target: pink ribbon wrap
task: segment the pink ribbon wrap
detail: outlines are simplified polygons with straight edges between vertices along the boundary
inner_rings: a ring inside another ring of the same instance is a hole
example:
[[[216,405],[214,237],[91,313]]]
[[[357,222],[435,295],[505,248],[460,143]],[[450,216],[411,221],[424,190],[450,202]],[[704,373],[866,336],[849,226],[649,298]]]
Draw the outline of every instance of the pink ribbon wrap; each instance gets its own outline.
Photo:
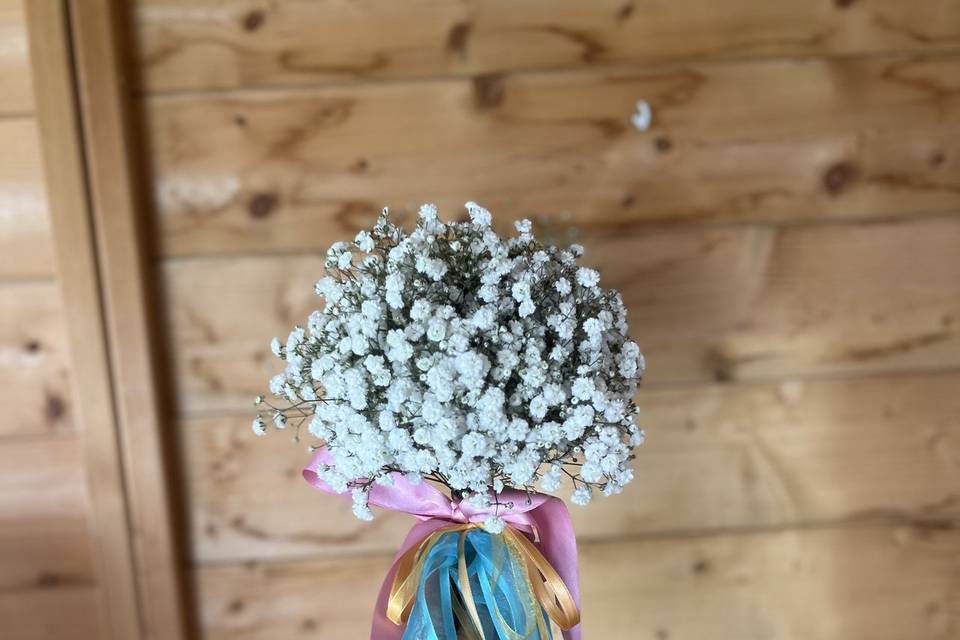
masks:
[[[419,520],[411,529],[396,555],[380,589],[372,625],[371,640],[401,640],[405,628],[391,622],[386,615],[387,603],[398,559],[436,530],[454,523],[481,523],[496,512],[509,526],[532,536],[535,530],[539,537],[537,544],[540,551],[562,579],[579,609],[580,603],[576,540],[569,513],[563,501],[553,496],[507,489],[499,494],[500,507],[477,508],[465,501],[454,501],[428,482],[413,485],[401,474],[394,473],[391,486],[374,484],[370,490],[369,505],[412,515]],[[350,497],[349,493],[339,494],[319,477],[317,467],[333,465],[333,459],[326,447],[320,447],[304,471],[303,476],[311,486],[325,493]],[[581,624],[563,632],[564,640],[581,640]],[[513,507],[507,508],[506,503],[512,503]]]

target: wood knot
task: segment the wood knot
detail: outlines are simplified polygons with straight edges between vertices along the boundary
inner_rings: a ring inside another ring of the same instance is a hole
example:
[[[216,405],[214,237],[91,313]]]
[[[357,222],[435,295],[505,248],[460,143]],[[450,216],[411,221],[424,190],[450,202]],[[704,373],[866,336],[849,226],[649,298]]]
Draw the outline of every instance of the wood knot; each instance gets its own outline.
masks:
[[[707,573],[712,569],[711,565],[709,561],[705,559],[697,559],[691,567],[692,573],[696,575],[703,575]]]
[[[633,15],[635,7],[632,3],[626,3],[618,9],[616,17],[617,22],[623,22],[629,19]]]
[[[823,179],[823,185],[826,192],[832,196],[837,196],[847,189],[852,182],[856,180],[858,173],[857,167],[851,163],[845,162],[839,162],[830,166],[824,174]]]
[[[266,15],[264,11],[260,9],[253,9],[245,14],[242,21],[243,29],[249,32],[253,32],[259,29],[265,21]]]
[[[467,58],[467,47],[472,28],[471,22],[458,22],[453,25],[448,33],[447,42],[447,50],[452,54],[457,56],[462,60]]]
[[[495,109],[502,104],[504,97],[505,90],[503,76],[500,74],[484,74],[474,77],[473,82],[473,89],[476,108],[482,111]]]
[[[671,139],[665,136],[658,136],[654,141],[654,147],[657,152],[661,153],[665,153],[669,152],[673,148],[673,144]]]
[[[244,610],[245,604],[242,600],[238,599],[233,599],[228,605],[228,611],[235,614],[240,612]]]
[[[37,353],[41,350],[42,344],[37,340],[30,340],[24,344],[24,349],[29,353],[33,354]]]
[[[942,166],[946,159],[945,154],[941,151],[934,151],[929,157],[929,162],[931,166],[937,167]]]
[[[45,402],[45,414],[48,421],[54,423],[62,419],[66,411],[64,400],[59,395],[53,394],[47,394]]]
[[[263,219],[269,216],[278,204],[278,199],[275,193],[267,192],[262,192],[255,195],[249,202],[248,209],[250,216],[256,219]]]
[[[57,587],[63,583],[63,580],[61,576],[53,572],[43,571],[36,575],[34,580],[34,584],[37,588],[46,589]]]
[[[834,0],[834,5],[839,9],[846,9],[853,5],[857,0]]]
[[[351,173],[360,174],[365,173],[369,168],[369,163],[367,159],[361,157],[357,159],[354,163],[350,165],[349,170]]]

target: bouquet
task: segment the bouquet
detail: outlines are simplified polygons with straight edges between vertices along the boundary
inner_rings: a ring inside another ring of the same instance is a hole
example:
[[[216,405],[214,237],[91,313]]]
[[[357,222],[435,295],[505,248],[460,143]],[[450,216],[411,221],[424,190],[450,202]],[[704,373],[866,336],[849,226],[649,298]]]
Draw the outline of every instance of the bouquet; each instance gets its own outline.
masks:
[[[410,513],[419,519],[400,549],[382,587],[373,622],[373,640],[552,638],[551,622],[562,628],[567,639],[580,638],[578,579],[574,532],[563,500],[546,494],[572,484],[572,503],[585,506],[596,492],[616,495],[632,478],[632,449],[644,442],[633,398],[645,367],[639,346],[630,339],[621,294],[599,287],[599,272],[578,264],[583,247],[557,248],[536,240],[529,220],[516,221],[517,236],[503,239],[491,227],[491,213],[474,203],[466,203],[469,221],[442,222],[434,205],[421,206],[415,228],[407,232],[383,211],[372,230],[359,232],[352,244],[337,242],[326,252],[326,274],[315,287],[325,304],[283,342],[274,338],[271,349],[286,365],[269,383],[274,402],[260,396],[252,430],[262,436],[271,422],[277,429],[294,428],[299,439],[304,425],[317,444],[303,475],[315,488],[350,497],[357,518],[373,519],[372,506]]]

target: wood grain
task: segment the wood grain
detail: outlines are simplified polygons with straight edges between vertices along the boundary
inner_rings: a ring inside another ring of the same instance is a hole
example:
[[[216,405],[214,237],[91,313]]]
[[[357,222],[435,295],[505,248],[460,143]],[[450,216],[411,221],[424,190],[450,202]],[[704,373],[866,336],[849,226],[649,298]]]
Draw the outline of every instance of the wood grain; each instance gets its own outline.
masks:
[[[13,590],[69,588],[94,584],[93,566],[86,517],[87,504],[82,463],[76,439],[70,436],[53,438],[5,439],[0,447],[0,594]],[[6,619],[0,616],[0,628],[10,630]]]
[[[0,423],[0,436],[17,436],[58,435],[72,432],[74,428],[73,401],[68,370],[68,356],[58,287],[52,282],[39,282],[0,283],[0,403],[4,408],[4,418]]]
[[[0,256],[0,280],[51,277],[54,270],[44,180],[36,122],[32,117],[0,118],[0,140],[4,146],[0,157]]]
[[[187,636],[187,585],[182,578],[172,497],[178,489],[168,472],[176,459],[168,438],[164,438],[161,394],[158,390],[155,339],[158,330],[151,309],[153,274],[145,257],[143,237],[148,223],[135,176],[139,151],[132,136],[119,6],[111,0],[72,0],[71,9],[72,42],[83,127],[87,183],[91,200],[92,226],[96,233],[96,258],[104,301],[97,317],[102,318],[107,341],[117,437],[122,444],[130,533],[135,559],[143,629],[146,637],[181,640]]]
[[[680,60],[810,55],[842,55],[896,51],[930,51],[960,47],[960,9],[950,0],[838,2],[727,0],[720,5],[688,0],[666,2],[621,0],[495,0],[456,2],[413,0],[400,5],[382,0],[318,2],[301,0],[266,3],[250,0],[228,3],[211,0],[138,0],[136,15],[141,41],[140,62],[147,91],[177,91],[252,86],[302,85],[376,79],[475,74],[537,68],[566,68],[616,63],[646,63]]]
[[[502,218],[547,214],[585,230],[638,230],[638,226],[691,222],[806,221],[903,217],[960,209],[959,56],[743,61],[642,70],[590,71],[335,88],[166,97],[147,101],[163,254],[174,256],[318,249],[356,230],[384,205],[407,208],[432,200],[454,216],[469,198],[485,204]],[[647,133],[634,130],[627,122],[639,97],[652,103],[656,127]]]
[[[75,640],[94,640],[102,638],[102,628],[97,618],[97,589],[88,585],[70,588],[4,592],[0,592],[0,616],[5,628],[16,630],[16,640],[53,640],[64,638]]]
[[[630,310],[631,330],[649,358],[649,385],[684,382],[774,379],[795,376],[939,369],[960,365],[960,217],[946,217],[898,223],[773,227],[736,227],[596,237],[589,241],[585,260],[600,267],[603,285],[621,289]],[[246,412],[278,365],[267,347],[270,337],[285,334],[320,304],[311,287],[322,274],[322,258],[309,255],[176,260],[166,263],[173,364],[182,413]]]
[[[76,107],[73,60],[69,42],[67,8],[61,0],[32,0],[26,5],[30,35],[31,66],[37,99],[37,119],[40,129],[53,238],[65,317],[70,319],[65,325],[71,356],[76,414],[82,427],[80,440],[84,459],[84,476],[89,502],[89,516],[96,533],[93,539],[98,588],[96,592],[102,639],[109,640],[137,640],[143,637],[132,548],[118,428],[111,385],[109,355],[104,330],[105,325],[86,181],[80,124]]]
[[[960,539],[957,530],[900,526],[882,526],[696,537],[580,546],[585,637],[610,639],[711,638],[762,640],[846,640],[850,638],[939,640],[951,637],[960,624],[956,595],[960,582],[960,565],[955,552]],[[365,556],[337,559],[205,567],[199,570],[205,625],[210,639],[251,640],[303,637],[356,638],[368,632],[369,616],[390,556]]]
[[[0,75],[4,91],[0,92],[0,117],[7,115],[21,115],[33,111],[33,100],[28,53],[27,31],[23,9],[23,3],[29,0],[0,0]]]
[[[571,507],[580,541],[696,531],[803,525],[811,522],[872,520],[936,522],[960,519],[960,400],[951,391],[960,387],[960,373],[750,385],[716,385],[679,389],[642,389],[639,398],[649,438],[635,462],[636,479],[622,496],[596,499],[587,509]],[[183,426],[193,525],[194,554],[201,563],[394,550],[411,525],[409,516],[381,512],[372,524],[353,519],[349,502],[318,494],[305,483],[299,471],[309,459],[305,443],[295,446],[289,433],[256,439],[245,416],[188,420]]]

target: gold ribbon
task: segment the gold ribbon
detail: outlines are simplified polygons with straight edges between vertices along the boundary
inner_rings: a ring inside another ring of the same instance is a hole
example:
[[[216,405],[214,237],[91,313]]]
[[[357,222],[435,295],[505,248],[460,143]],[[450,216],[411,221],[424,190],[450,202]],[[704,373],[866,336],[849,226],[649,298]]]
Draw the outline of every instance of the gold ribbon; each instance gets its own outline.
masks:
[[[387,606],[387,617],[397,625],[406,623],[412,610],[427,555],[443,534],[461,531],[458,543],[458,575],[465,602],[453,599],[454,613],[471,640],[486,640],[477,608],[472,593],[464,550],[467,531],[480,526],[474,522],[446,526],[436,530],[401,556],[396,563],[397,570],[392,583]],[[521,562],[526,573],[530,596],[561,629],[568,630],[580,622],[580,613],[569,590],[559,575],[531,540],[515,529],[508,527],[500,534],[508,548]],[[548,638],[542,616],[537,616],[537,624],[541,638]],[[495,615],[503,622],[500,611],[495,609]]]

